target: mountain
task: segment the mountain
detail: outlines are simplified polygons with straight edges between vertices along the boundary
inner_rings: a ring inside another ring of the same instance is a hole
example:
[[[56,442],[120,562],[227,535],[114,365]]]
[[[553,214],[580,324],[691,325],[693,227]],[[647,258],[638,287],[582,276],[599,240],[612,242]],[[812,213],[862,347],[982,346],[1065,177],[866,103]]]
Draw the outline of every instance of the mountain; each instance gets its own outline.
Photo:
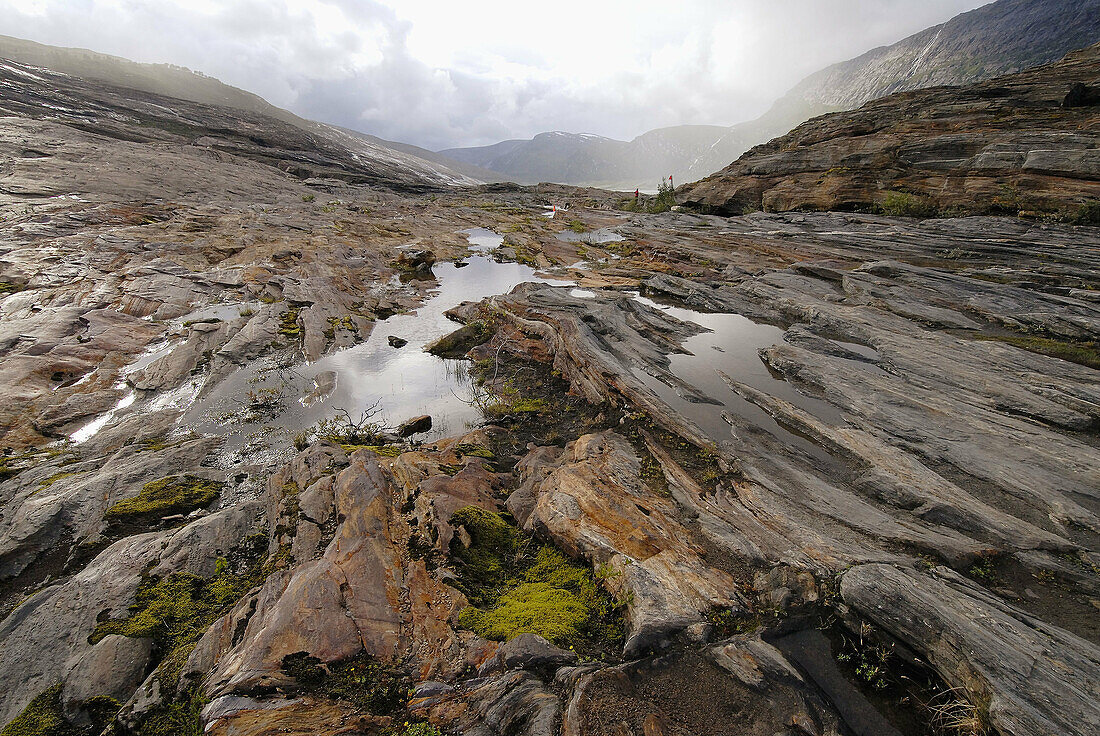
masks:
[[[559,132],[542,133],[529,140],[510,140],[483,147],[450,149],[439,152],[444,156],[498,172],[520,183],[557,182],[584,182],[588,185],[615,188],[653,187],[661,177],[684,172],[684,164],[714,142],[726,130],[719,126],[691,125],[652,130],[628,142],[594,135]]]
[[[49,70],[83,80],[87,91],[98,81],[113,88],[131,90],[123,95],[133,97],[133,91],[198,103],[205,106],[216,106],[246,112],[250,119],[260,116],[294,127],[348,150],[348,155],[361,158],[348,164],[353,169],[376,160],[381,167],[404,166],[429,180],[439,184],[472,184],[487,181],[500,181],[499,175],[454,161],[450,161],[436,153],[411,145],[391,142],[377,137],[302,118],[284,109],[272,105],[259,96],[226,84],[217,79],[183,67],[169,64],[145,64],[84,49],[58,47],[0,35],[0,58]]]
[[[892,45],[874,49],[858,57],[828,67],[802,80],[758,119],[732,126],[678,126],[650,131],[629,142],[566,134],[542,134],[529,141],[511,141],[479,148],[446,150],[445,155],[482,166],[523,182],[551,181],[574,184],[605,185],[626,190],[653,184],[672,173],[678,182],[695,181],[728,165],[749,148],[783,134],[804,121],[825,113],[856,108],[864,103],[892,93],[942,85],[965,85],[1055,61],[1069,52],[1100,41],[1100,0],[998,0],[908,37]]]
[[[1100,200],[1100,48],[1099,44],[1071,53],[1062,61],[965,87],[938,87],[886,96],[856,110],[829,114],[809,120],[784,136],[757,147],[714,176],[687,186],[680,194],[684,203],[710,212],[733,214],[762,208],[769,211],[879,209],[897,214],[1015,214],[1022,212],[1075,217]]]

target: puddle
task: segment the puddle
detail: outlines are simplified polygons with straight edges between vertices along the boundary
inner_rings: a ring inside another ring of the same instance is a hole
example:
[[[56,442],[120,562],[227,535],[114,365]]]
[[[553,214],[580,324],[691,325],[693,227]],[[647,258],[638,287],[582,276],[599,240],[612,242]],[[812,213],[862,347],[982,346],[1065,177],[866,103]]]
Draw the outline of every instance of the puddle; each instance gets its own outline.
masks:
[[[181,423],[198,432],[227,436],[227,449],[234,450],[262,436],[268,444],[276,445],[291,438],[274,435],[300,431],[345,410],[355,419],[377,403],[380,413],[373,419],[392,427],[411,417],[428,413],[433,419],[433,429],[416,437],[430,439],[458,434],[482,422],[481,413],[469,401],[472,394],[467,361],[442,359],[423,351],[425,346],[460,327],[443,313],[464,302],[507,293],[520,283],[534,282],[569,286],[569,281],[552,281],[536,276],[533,268],[515,263],[497,263],[487,254],[503,240],[498,234],[479,228],[464,231],[477,255],[467,258],[461,266],[450,262],[436,264],[433,269],[438,286],[415,312],[396,315],[376,323],[366,342],[328,355],[313,363],[280,367],[273,358],[256,361],[226,378],[189,408]],[[250,394],[258,399],[277,398],[277,407],[268,412],[251,410]],[[398,349],[390,345],[390,335],[408,341]]]
[[[557,233],[555,237],[560,240],[566,242],[579,242],[592,245],[611,242],[620,242],[624,240],[622,236],[614,232],[609,228],[602,228],[592,231],[579,233],[569,230]]]
[[[822,460],[830,460],[831,456],[815,442],[783,426],[762,409],[733,392],[716,371],[720,370],[740,382],[784,400],[809,412],[825,422],[843,424],[843,414],[832,404],[799,392],[789,383],[773,375],[758,355],[758,350],[783,343],[784,329],[770,325],[757,323],[737,314],[701,313],[689,309],[663,305],[636,294],[635,299],[681,320],[698,324],[710,330],[687,339],[682,346],[692,354],[669,355],[671,373],[715,403],[704,403],[690,399],[640,369],[635,369],[634,374],[675,410],[693,420],[708,436],[717,441],[729,439],[732,427],[722,416],[727,412],[763,428],[785,442],[801,449]]]
[[[469,247],[470,251],[485,253],[495,249],[502,245],[504,238],[500,235],[492,231],[485,228],[472,228],[465,230],[459,232],[465,235],[470,243]]]
[[[214,304],[191,312],[187,314],[171,320],[170,323],[177,331],[189,323],[209,321],[231,321],[256,311],[264,306],[262,302],[254,301],[252,302],[241,302]]]

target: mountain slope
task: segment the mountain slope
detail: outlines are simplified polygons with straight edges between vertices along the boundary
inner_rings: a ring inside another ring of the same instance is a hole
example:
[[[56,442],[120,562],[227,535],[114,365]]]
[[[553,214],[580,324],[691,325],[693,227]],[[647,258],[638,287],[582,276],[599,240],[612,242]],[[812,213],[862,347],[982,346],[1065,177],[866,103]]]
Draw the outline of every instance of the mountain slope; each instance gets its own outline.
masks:
[[[266,115],[234,107],[205,104],[112,85],[0,58],[0,81],[5,93],[0,99],[0,114],[57,122],[100,136],[139,143],[171,143],[197,146],[263,163],[299,178],[327,178],[415,191],[459,185],[472,185],[480,182],[457,171],[386,146],[368,137],[318,123],[299,126]]]
[[[1100,41],[1100,0],[1000,0],[955,17],[888,46],[876,48],[856,58],[827,67],[805,78],[775,103],[767,113],[754,121],[732,126],[690,170],[690,179],[697,179],[723,167],[756,144],[763,143],[820,114],[856,108],[864,103],[896,92],[943,85],[965,85],[1059,60],[1067,53]]]
[[[1100,199],[1100,44],[1072,53],[1060,62],[966,87],[938,87],[893,95],[868,103],[858,110],[835,113],[812,119],[786,135],[755,148],[718,174],[686,187],[681,193],[684,203],[713,212],[735,214],[762,208],[771,211],[806,209],[842,210],[884,208],[908,214],[957,213],[1016,213],[1020,211],[1068,215]]]
[[[540,135],[529,141],[509,141],[480,148],[447,150],[444,155],[476,164],[524,182],[552,181],[573,184],[608,185],[624,189],[655,184],[662,177],[673,174],[678,182],[695,181],[726,166],[750,148],[782,134],[814,116],[855,107],[888,94],[940,85],[965,85],[1058,60],[1071,51],[1100,41],[1100,0],[999,0],[927,29],[889,46],[877,48],[853,59],[826,68],[802,80],[758,119],[728,127],[710,126],[677,126],[651,131],[627,143],[591,136],[592,142],[579,142],[584,136],[562,134]]]
[[[470,184],[501,179],[492,172],[468,166],[415,146],[387,141],[377,137],[305,119],[269,103],[260,96],[226,84],[217,79],[183,67],[167,64],[145,64],[84,49],[57,47],[0,35],[0,58],[50,70],[93,82],[196,103],[226,107],[286,123],[316,136],[336,141],[364,159],[377,159],[385,165],[408,165],[413,171],[444,184]]]

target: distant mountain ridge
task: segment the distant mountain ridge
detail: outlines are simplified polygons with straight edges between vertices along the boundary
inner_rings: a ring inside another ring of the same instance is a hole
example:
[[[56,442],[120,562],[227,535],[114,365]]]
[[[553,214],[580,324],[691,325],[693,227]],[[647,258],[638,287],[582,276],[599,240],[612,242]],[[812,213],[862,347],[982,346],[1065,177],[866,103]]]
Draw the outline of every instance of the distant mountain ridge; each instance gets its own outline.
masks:
[[[630,182],[639,182],[633,186],[657,185],[657,170],[661,177],[683,170],[682,162],[693,156],[725,131],[721,126],[676,126],[650,131],[628,142],[590,134],[576,134],[557,131],[539,134],[530,140],[509,140],[485,147],[448,149],[440,152],[444,156],[497,172],[520,183],[532,184],[544,181],[565,182],[584,181],[588,185],[614,188]]]
[[[892,93],[943,85],[965,85],[1059,60],[1067,53],[1100,41],[1100,0],[998,0],[915,34],[891,45],[877,48],[850,60],[829,66],[803,79],[758,119],[731,126],[677,126],[650,131],[628,142],[597,137],[599,142],[585,142],[584,137],[566,133],[552,139],[542,134],[529,141],[508,141],[492,146],[442,151],[446,156],[481,166],[527,183],[544,181],[625,189],[654,184],[671,173],[679,183],[697,180],[723,168],[751,148],[787,132],[799,124],[821,114],[853,108]]]

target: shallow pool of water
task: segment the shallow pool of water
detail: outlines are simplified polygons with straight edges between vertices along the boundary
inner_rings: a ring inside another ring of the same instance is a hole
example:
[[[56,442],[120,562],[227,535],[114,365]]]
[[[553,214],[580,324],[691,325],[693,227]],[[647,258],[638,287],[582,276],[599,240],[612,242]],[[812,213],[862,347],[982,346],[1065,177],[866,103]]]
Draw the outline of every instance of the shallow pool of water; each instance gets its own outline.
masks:
[[[843,414],[832,404],[799,392],[794,386],[773,374],[759,356],[758,350],[783,343],[783,328],[754,322],[739,314],[707,313],[660,304],[637,294],[635,299],[683,321],[698,324],[708,330],[685,340],[683,347],[688,354],[670,355],[670,372],[714,402],[705,403],[682,396],[678,391],[641,370],[635,369],[635,375],[675,410],[694,421],[708,436],[717,441],[728,439],[732,429],[722,414],[727,412],[763,428],[782,440],[824,460],[829,458],[828,453],[815,443],[776,422],[767,412],[736,394],[717,372],[722,371],[733,379],[788,402],[829,423],[843,424]]]
[[[460,266],[449,262],[434,265],[437,287],[417,310],[378,321],[366,342],[325,356],[314,363],[279,368],[272,359],[258,361],[233,373],[191,407],[182,422],[197,432],[227,435],[230,450],[265,433],[272,442],[271,434],[303,429],[344,410],[356,420],[369,408],[377,406],[376,420],[392,427],[411,417],[426,414],[433,417],[433,430],[417,437],[428,439],[462,433],[482,420],[478,409],[471,403],[472,393],[467,361],[442,359],[423,351],[428,344],[461,327],[443,314],[461,303],[506,293],[523,282],[561,283],[536,276],[533,268],[519,264],[495,262],[487,252],[500,245],[500,236],[481,228],[465,231],[477,253]],[[279,398],[277,410],[248,417],[249,395]],[[400,347],[390,346],[391,336],[408,342]]]

